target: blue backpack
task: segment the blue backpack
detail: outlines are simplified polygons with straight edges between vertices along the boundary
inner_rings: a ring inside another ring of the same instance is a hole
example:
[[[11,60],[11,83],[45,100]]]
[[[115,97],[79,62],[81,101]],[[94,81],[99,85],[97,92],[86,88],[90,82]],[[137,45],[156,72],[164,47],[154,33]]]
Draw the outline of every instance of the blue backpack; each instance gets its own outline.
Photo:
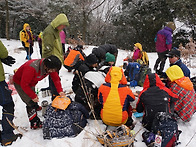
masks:
[[[130,81],[130,86],[133,87],[137,86],[139,84],[137,82],[138,80],[140,68],[141,65],[139,63],[135,62],[132,62],[128,63],[128,64],[126,68],[127,76],[127,80]]]

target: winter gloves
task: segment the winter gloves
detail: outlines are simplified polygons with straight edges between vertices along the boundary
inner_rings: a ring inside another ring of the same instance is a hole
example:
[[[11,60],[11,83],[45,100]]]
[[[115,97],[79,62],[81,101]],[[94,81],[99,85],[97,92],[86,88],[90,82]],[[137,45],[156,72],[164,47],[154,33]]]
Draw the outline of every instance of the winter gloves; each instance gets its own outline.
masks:
[[[2,59],[1,58],[2,63],[3,63],[9,66],[13,66],[11,65],[14,64],[16,62],[14,58],[10,56],[6,57],[8,58]]]

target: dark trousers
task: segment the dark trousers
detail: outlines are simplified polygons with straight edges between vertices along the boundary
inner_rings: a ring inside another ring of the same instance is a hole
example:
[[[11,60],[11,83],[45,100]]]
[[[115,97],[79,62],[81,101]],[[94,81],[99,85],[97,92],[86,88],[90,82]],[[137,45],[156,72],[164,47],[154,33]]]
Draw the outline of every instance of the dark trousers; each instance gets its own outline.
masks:
[[[158,56],[158,57],[155,63],[154,68],[155,71],[158,71],[158,67],[160,63],[159,72],[162,72],[164,69],[165,63],[167,58],[166,55],[168,53],[168,49],[167,51],[161,53],[157,52]]]
[[[59,95],[59,93],[58,93],[53,81],[52,80],[51,76],[49,76],[49,87],[51,91],[52,96],[52,100],[54,100],[55,97]],[[58,74],[59,74],[59,73],[58,72]]]
[[[1,134],[2,140],[9,139],[9,138],[14,136],[13,130],[14,130],[12,126],[8,123],[7,118],[11,123],[14,117],[14,103],[12,99],[11,92],[12,91],[8,89],[8,86],[6,82],[5,81],[1,81],[0,84],[0,105],[3,107],[2,112],[2,132]]]

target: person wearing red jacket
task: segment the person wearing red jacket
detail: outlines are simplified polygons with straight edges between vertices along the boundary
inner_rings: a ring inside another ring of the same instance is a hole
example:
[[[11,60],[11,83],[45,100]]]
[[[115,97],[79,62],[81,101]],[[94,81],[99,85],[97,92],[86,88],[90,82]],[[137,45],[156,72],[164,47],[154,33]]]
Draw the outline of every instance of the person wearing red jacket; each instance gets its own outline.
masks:
[[[137,112],[142,113],[140,112],[144,112],[144,114],[142,122],[143,126],[148,130],[151,131],[152,127],[153,121],[155,117],[158,112],[165,112],[165,113],[173,115],[174,111],[174,102],[178,100],[178,96],[165,86],[164,84],[156,73],[150,73],[146,75],[146,76],[143,87],[143,90],[140,92],[138,101],[136,107]]]
[[[47,76],[50,75],[60,96],[65,95],[62,88],[60,81],[60,79],[57,72],[60,70],[62,64],[58,57],[52,55],[48,57],[41,59],[36,59],[28,61],[19,68],[16,72],[13,77],[14,85],[19,95],[23,101],[27,106],[26,107],[29,120],[31,124],[31,129],[41,128],[42,127],[42,123],[37,115],[37,111],[41,109],[40,108],[38,104],[39,100],[38,96],[35,92],[35,88],[36,84]]]

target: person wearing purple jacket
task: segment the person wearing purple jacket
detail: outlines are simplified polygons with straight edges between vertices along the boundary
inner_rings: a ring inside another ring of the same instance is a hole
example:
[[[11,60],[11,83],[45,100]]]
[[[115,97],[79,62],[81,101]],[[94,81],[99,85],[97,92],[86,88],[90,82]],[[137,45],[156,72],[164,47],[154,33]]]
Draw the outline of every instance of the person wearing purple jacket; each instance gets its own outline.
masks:
[[[171,50],[172,46],[172,34],[176,27],[174,23],[172,22],[168,22],[165,27],[161,30],[159,30],[155,38],[156,48],[156,52],[157,50],[158,57],[154,66],[154,69],[157,74],[163,73],[162,72],[164,68],[167,57],[165,55]],[[158,70],[159,63],[160,65],[159,69]]]

